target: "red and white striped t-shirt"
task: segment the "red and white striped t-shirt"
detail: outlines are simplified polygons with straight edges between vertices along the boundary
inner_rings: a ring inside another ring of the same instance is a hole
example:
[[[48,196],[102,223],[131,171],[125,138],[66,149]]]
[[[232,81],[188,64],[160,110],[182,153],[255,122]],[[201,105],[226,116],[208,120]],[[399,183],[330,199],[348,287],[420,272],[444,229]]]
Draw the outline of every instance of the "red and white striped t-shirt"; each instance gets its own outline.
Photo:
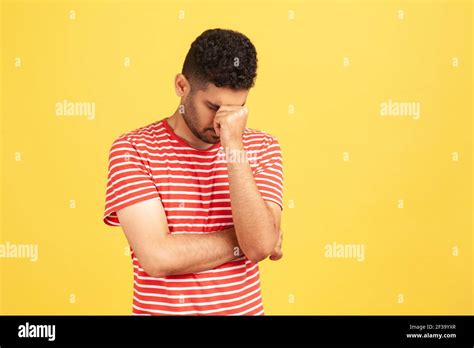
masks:
[[[157,199],[162,202],[167,218],[170,233],[207,233],[227,229],[233,226],[227,170],[223,147],[218,143],[205,150],[195,149],[174,133],[166,118],[122,135],[115,140],[110,148],[108,179],[105,209],[103,221],[110,226],[120,226],[116,211],[133,204],[150,199]],[[258,265],[244,256],[210,270],[197,273],[159,277],[151,277],[143,269],[130,247],[134,273],[133,315],[264,315],[262,303]],[[246,127],[243,136],[244,149],[247,151],[256,184],[264,200],[275,202],[282,207],[282,194],[283,174],[281,150],[276,137]]]

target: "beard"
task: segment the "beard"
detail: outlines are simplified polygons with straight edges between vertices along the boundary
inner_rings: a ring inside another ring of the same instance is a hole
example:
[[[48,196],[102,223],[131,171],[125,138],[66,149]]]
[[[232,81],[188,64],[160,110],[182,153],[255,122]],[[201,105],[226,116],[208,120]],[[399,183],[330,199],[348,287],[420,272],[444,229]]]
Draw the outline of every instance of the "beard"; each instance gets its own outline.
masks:
[[[192,97],[188,97],[183,103],[184,107],[184,110],[182,114],[183,119],[187,126],[196,137],[202,141],[209,144],[215,144],[219,142],[220,138],[216,134],[214,128],[206,128],[202,129],[199,125],[198,117],[194,103],[194,99]]]

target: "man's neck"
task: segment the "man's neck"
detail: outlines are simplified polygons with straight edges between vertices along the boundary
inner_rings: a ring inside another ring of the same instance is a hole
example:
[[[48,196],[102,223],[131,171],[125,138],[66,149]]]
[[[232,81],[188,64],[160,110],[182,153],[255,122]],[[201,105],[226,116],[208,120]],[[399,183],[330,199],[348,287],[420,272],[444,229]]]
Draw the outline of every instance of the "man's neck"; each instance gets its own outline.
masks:
[[[169,125],[173,130],[175,134],[181,138],[193,147],[200,150],[206,150],[214,145],[205,142],[195,136],[191,131],[183,119],[182,115],[179,112],[178,108],[173,115],[167,118],[167,121]]]

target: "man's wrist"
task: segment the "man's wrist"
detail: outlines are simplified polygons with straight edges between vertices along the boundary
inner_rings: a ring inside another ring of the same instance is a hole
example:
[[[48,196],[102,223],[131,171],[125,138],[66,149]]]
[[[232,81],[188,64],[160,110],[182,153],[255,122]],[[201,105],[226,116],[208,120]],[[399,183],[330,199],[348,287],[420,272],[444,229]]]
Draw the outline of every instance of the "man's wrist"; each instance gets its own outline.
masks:
[[[228,164],[228,165],[236,163],[237,164],[248,164],[250,160],[244,146],[242,141],[238,142],[230,143],[227,145],[223,145],[224,151],[224,156],[225,160]]]
[[[241,140],[237,140],[239,141],[230,141],[223,143],[223,147],[224,149],[233,150],[243,150],[244,148],[243,141]]]

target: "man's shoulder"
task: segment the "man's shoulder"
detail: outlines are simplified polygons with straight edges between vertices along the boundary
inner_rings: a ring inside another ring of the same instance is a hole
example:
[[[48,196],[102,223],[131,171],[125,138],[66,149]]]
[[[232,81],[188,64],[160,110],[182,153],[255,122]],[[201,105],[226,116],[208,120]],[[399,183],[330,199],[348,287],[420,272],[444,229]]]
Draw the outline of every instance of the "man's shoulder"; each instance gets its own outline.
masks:
[[[127,142],[135,146],[141,145],[145,145],[157,137],[165,133],[165,129],[162,124],[163,120],[160,120],[132,130],[127,132],[123,133],[116,138],[114,142]]]
[[[256,129],[250,128],[246,128],[244,131],[243,135],[243,139],[247,144],[251,144],[255,146],[259,145],[263,147],[267,147],[276,144],[278,144],[278,140],[277,137],[271,134]]]

